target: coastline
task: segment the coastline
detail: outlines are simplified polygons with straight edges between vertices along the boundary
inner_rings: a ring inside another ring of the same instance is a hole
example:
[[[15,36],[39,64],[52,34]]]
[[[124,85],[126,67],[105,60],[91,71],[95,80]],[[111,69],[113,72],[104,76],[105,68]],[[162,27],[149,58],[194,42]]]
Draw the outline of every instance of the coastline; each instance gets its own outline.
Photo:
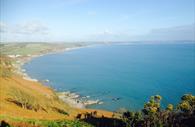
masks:
[[[87,45],[85,46],[81,46],[70,48],[68,48],[58,49],[50,52],[42,53],[34,55],[20,56],[22,55],[8,55],[8,56],[16,59],[16,64],[14,64],[15,69],[16,68],[15,72],[19,75],[25,80],[31,81],[34,82],[38,82],[40,81],[31,77],[27,74],[25,68],[24,70],[23,66],[28,63],[35,58],[51,54],[53,54],[70,51],[82,48],[91,47],[91,45]],[[84,97],[79,95],[79,94],[69,91],[65,91],[61,92],[57,91],[54,90],[57,95],[61,101],[62,100],[65,103],[72,107],[81,109],[85,109],[86,107],[90,105],[100,104],[104,103],[99,100],[89,100],[90,96],[84,96]],[[49,83],[49,80],[47,79],[46,78],[45,82]],[[43,82],[41,83],[44,85],[46,85]]]
[[[31,77],[27,74],[25,69],[23,69],[23,66],[28,63],[35,58],[41,57],[47,55],[52,54],[56,54],[58,53],[70,51],[82,48],[89,47],[87,46],[79,46],[81,47],[66,48],[62,49],[58,49],[50,52],[42,53],[34,55],[20,56],[22,55],[15,55],[15,57],[12,56],[12,55],[8,55],[10,58],[10,56],[13,58],[16,58],[16,64],[14,64],[15,69],[16,68],[15,72],[21,76],[22,76],[22,78],[27,80],[32,81],[38,82],[38,80]]]

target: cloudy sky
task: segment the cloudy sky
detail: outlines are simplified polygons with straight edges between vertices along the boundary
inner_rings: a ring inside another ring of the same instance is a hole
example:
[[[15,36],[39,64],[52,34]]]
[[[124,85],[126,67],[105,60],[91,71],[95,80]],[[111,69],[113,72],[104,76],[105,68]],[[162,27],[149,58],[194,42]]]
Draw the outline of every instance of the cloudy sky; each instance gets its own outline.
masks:
[[[47,41],[51,42],[56,41],[119,41],[150,40],[195,40],[195,0],[0,0],[0,41],[15,41]]]

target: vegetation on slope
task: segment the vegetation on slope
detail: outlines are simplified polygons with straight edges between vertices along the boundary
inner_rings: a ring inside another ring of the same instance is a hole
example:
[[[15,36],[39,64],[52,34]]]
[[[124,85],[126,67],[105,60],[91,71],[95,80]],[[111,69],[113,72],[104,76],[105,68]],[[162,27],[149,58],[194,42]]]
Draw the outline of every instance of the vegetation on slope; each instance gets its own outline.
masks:
[[[17,54],[21,54],[25,55],[30,54],[44,53],[48,52],[53,51],[52,46],[48,49],[43,47],[39,49],[36,48],[43,44],[26,44],[22,44],[16,45],[16,49],[14,48],[14,44],[3,45],[3,49],[1,46],[1,50],[0,61],[0,116],[1,126],[10,126],[27,127],[25,126],[34,127],[59,127],[63,126],[72,127],[79,127],[81,126],[86,127],[90,126],[105,127],[169,127],[193,127],[195,124],[195,96],[188,94],[181,96],[181,102],[175,107],[171,104],[168,105],[166,109],[162,109],[160,103],[162,98],[160,95],[152,96],[149,101],[145,103],[144,108],[140,111],[136,112],[126,111],[122,113],[113,113],[104,111],[88,109],[76,109],[71,107],[59,100],[57,96],[53,90],[37,82],[29,81],[24,79],[20,76],[16,75],[13,70],[15,69],[12,63],[16,61],[8,57],[4,54],[10,55]],[[9,50],[13,48],[15,50]]]
[[[74,119],[78,113],[84,113],[88,111],[92,111],[94,110],[82,109],[76,109],[69,106],[60,100],[54,91],[50,88],[45,86],[38,82],[31,81],[23,79],[22,77],[18,75],[13,72],[14,68],[12,64],[12,60],[4,55],[0,55],[0,66],[1,70],[0,81],[0,119],[2,126],[8,122],[10,125],[23,127],[28,126],[57,126],[55,127],[62,126],[91,126],[85,123]],[[109,115],[109,111],[108,113],[104,111],[99,111],[100,114],[104,113]]]
[[[114,116],[112,118],[108,118],[103,116],[102,117],[98,117],[93,113],[88,113],[84,114],[84,118],[81,118],[80,114],[78,114],[78,116],[81,120],[91,124],[97,127],[194,127],[195,123],[195,96],[194,96],[190,94],[186,94],[181,97],[181,102],[174,108],[172,104],[169,104],[166,109],[162,109],[160,103],[160,102],[162,98],[160,95],[152,96],[149,101],[145,103],[144,108],[140,111],[135,112],[133,111],[126,111],[122,113],[120,117],[112,115]]]
[[[67,119],[61,120],[45,120],[35,119],[19,118],[15,118],[8,116],[0,116],[0,120],[2,120],[0,124],[3,127],[7,127],[5,126],[10,127],[93,127],[92,125],[88,124],[85,122],[84,122],[77,120],[65,120]]]

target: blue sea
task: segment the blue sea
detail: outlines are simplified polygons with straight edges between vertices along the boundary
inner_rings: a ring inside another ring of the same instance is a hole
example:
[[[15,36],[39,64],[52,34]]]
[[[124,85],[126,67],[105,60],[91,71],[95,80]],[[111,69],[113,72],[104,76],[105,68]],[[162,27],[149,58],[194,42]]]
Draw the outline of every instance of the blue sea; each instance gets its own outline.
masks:
[[[195,44],[122,44],[112,45],[98,45],[69,51],[61,53],[51,54],[36,58],[23,66],[23,68],[27,70],[28,75],[41,81],[48,79],[49,81],[49,85],[59,91],[71,91],[79,94],[82,96],[90,96],[90,99],[98,99],[104,102],[102,105],[93,105],[88,108],[106,109],[105,110],[115,111],[124,108],[132,110],[137,110],[142,109],[145,102],[147,102],[150,96],[158,94],[162,96],[162,107],[166,107],[168,103],[177,104],[180,100],[181,96],[186,93],[191,93],[195,95]]]

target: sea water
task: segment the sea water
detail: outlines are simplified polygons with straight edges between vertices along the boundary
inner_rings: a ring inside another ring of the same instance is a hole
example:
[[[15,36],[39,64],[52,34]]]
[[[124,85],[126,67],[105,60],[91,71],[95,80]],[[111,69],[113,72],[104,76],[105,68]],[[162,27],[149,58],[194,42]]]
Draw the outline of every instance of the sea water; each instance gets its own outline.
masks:
[[[71,91],[79,94],[82,96],[90,96],[90,99],[98,99],[104,102],[103,104],[90,106],[89,108],[103,109],[113,111],[123,108],[134,110],[142,109],[145,102],[147,102],[150,96],[158,94],[162,96],[162,107],[166,107],[168,103],[177,104],[179,101],[181,96],[186,93],[190,93],[195,94],[195,44],[135,44],[127,45],[119,44],[117,45],[99,45],[55,54],[51,54],[36,58],[23,66],[23,67],[32,78],[35,78],[41,81],[48,79],[51,86],[59,91]]]

